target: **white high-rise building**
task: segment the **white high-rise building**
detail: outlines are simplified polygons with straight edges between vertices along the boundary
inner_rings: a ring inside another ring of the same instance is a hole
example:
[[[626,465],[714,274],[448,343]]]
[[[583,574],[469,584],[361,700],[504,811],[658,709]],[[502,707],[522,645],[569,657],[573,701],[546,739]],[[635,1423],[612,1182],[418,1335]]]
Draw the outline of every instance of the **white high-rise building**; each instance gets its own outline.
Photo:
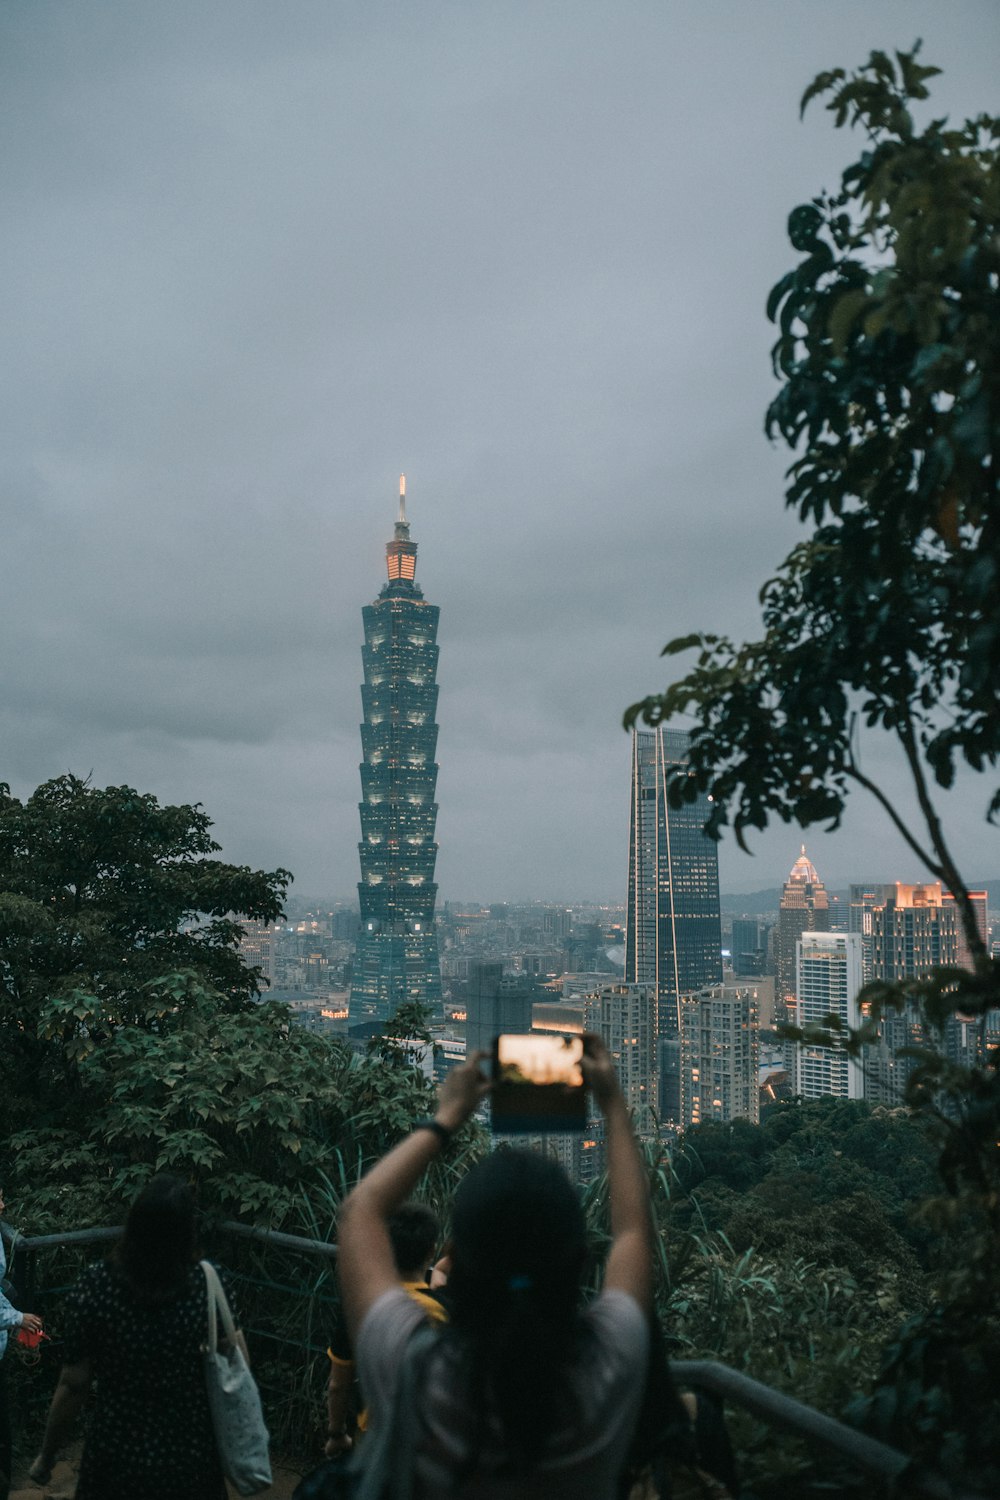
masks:
[[[637,1129],[642,1133],[648,1130],[651,1113],[656,1104],[655,1069],[656,1050],[655,1043],[656,989],[653,984],[629,983],[602,986],[592,997],[596,1028],[613,1059],[627,1106],[633,1111]]]
[[[683,1125],[689,1127],[710,1119],[722,1122],[742,1118],[759,1123],[759,1029],[757,999],[754,985],[737,983],[707,988],[681,998],[680,1077]]]
[[[799,1024],[805,1026],[835,1014],[846,1025],[856,1028],[860,1021],[858,994],[862,984],[863,948],[861,935],[836,932],[807,932],[798,939],[796,946],[796,985]],[[859,1064],[840,1049],[800,1044],[794,1048],[794,1091],[808,1100],[828,1096],[856,1099],[863,1098],[863,1076]]]

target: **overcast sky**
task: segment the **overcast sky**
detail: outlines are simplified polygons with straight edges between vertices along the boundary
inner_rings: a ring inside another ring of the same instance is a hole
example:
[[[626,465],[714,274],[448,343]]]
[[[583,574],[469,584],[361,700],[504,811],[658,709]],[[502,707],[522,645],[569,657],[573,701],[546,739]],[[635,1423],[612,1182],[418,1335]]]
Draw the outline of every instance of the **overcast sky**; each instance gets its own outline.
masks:
[[[207,807],[229,859],[296,873],[296,895],[350,896],[357,879],[361,610],[380,590],[402,469],[423,592],[440,607],[438,877],[442,898],[625,899],[629,757],[622,708],[667,681],[661,644],[689,628],[756,633],[757,590],[798,534],[781,501],[786,455],[761,434],[771,384],[766,291],[796,259],[784,236],[788,210],[837,178],[861,147],[816,106],[798,123],[798,98],[816,71],[924,38],[924,59],[946,69],[934,88],[934,110],[961,116],[999,107],[1000,9],[994,0],[685,0],[197,0],[5,0],[0,12],[2,393],[0,774],[19,796],[64,770]],[[875,808],[858,803],[842,833],[805,836],[826,883],[920,877]],[[799,831],[782,827],[759,840],[754,859],[722,845],[722,886],[733,892],[780,883],[798,851]],[[997,836],[982,825],[983,788],[971,785],[954,802],[955,841],[973,880],[998,875]]]

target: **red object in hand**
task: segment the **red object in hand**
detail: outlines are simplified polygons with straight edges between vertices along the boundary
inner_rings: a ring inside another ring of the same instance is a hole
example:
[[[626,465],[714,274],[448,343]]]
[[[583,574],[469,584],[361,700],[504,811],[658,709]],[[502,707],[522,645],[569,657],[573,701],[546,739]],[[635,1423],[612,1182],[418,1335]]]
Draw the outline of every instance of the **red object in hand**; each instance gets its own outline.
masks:
[[[41,1341],[50,1339],[48,1335],[41,1329],[35,1330],[28,1330],[22,1326],[17,1329],[15,1336],[17,1342],[24,1348],[30,1350],[37,1350]]]

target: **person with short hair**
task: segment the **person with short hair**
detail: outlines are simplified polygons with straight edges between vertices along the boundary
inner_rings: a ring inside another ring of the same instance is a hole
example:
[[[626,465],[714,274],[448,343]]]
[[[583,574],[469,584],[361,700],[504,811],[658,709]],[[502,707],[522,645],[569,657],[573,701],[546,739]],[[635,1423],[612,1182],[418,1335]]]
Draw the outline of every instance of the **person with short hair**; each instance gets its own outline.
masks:
[[[11,1481],[12,1457],[12,1436],[4,1360],[10,1333],[21,1328],[30,1333],[40,1333],[43,1326],[42,1319],[36,1314],[23,1312],[15,1307],[0,1290],[0,1500],[8,1500]],[[0,1281],[5,1276],[7,1263],[2,1234],[0,1237]],[[0,1186],[0,1216],[4,1212],[5,1206],[3,1190]]]
[[[427,1205],[411,1200],[402,1204],[389,1218],[387,1227],[394,1261],[402,1286],[431,1322],[444,1322],[448,1316],[441,1300],[428,1285],[428,1271],[440,1234],[440,1227],[436,1216]],[[327,1434],[324,1452],[329,1459],[350,1450],[354,1443],[347,1424],[348,1405],[355,1378],[355,1361],[345,1321],[342,1317],[336,1325],[327,1352],[331,1366],[327,1387]],[[358,1431],[364,1431],[367,1424],[367,1413],[361,1409],[357,1419]]]
[[[608,1052],[598,1037],[587,1035],[581,1067],[605,1120],[612,1237],[601,1294],[587,1308],[580,1307],[580,1280],[585,1258],[585,1227],[579,1195],[556,1163],[528,1152],[497,1150],[467,1175],[455,1195],[449,1292],[450,1323],[424,1358],[417,1383],[419,1428],[412,1468],[418,1500],[450,1494],[481,1500],[614,1500],[642,1398],[648,1354],[652,1282],[651,1216],[647,1183],[624,1099]],[[346,1201],[341,1213],[339,1276],[373,1429],[390,1418],[402,1363],[423,1316],[400,1285],[388,1236],[388,1218],[489,1090],[481,1052],[450,1072],[440,1087],[435,1118],[419,1126],[365,1176]]]
[[[129,1210],[123,1235],[108,1260],[87,1268],[69,1297],[65,1334],[65,1360],[51,1405],[41,1450],[29,1472],[40,1485],[47,1482],[58,1450],[70,1440],[74,1423],[96,1380],[96,1392],[81,1460],[75,1500],[227,1500],[209,1409],[202,1352],[207,1336],[208,1301],[205,1275],[197,1261],[195,1197],[188,1183],[164,1173],[144,1186]],[[237,1325],[238,1317],[228,1273],[217,1267]]]

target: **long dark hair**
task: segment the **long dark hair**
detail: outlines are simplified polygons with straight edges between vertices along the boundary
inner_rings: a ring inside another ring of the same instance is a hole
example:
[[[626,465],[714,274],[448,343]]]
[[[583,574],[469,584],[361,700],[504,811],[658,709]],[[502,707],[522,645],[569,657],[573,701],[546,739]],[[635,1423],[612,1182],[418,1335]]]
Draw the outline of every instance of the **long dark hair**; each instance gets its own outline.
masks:
[[[517,1473],[531,1468],[541,1457],[552,1436],[571,1414],[571,1397],[564,1374],[577,1346],[579,1284],[585,1249],[585,1224],[578,1195],[557,1163],[526,1151],[498,1150],[467,1175],[456,1194],[453,1223],[454,1259],[448,1289],[453,1334],[461,1350],[472,1410],[480,1420],[473,1442],[472,1465],[486,1435],[486,1412],[499,1421],[507,1468]]]
[[[128,1212],[123,1237],[116,1248],[114,1259],[134,1296],[143,1303],[158,1303],[176,1296],[180,1291],[195,1257],[196,1236],[195,1197],[190,1185],[178,1177],[162,1174],[152,1179],[139,1193]]]

